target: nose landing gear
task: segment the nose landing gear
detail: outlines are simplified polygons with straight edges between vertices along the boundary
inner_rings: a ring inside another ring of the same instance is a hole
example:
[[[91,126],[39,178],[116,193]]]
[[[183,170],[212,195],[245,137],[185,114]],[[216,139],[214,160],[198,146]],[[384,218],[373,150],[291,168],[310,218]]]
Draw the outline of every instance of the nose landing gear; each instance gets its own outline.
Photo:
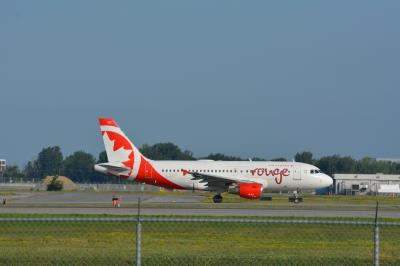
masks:
[[[289,202],[298,203],[303,202],[303,198],[301,197],[299,197],[299,191],[297,188],[296,192],[295,190],[293,196],[290,196],[289,198]]]
[[[221,203],[223,199],[224,198],[220,195],[222,194],[218,194],[213,197],[213,202],[216,203]]]

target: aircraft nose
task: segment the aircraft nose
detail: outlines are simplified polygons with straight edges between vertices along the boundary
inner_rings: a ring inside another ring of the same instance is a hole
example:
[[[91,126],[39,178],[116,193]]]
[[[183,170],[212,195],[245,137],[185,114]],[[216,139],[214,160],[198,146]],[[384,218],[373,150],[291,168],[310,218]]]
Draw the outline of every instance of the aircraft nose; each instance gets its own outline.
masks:
[[[333,179],[329,176],[324,174],[324,176],[322,178],[322,182],[326,188],[327,187],[328,187],[332,185],[333,183]]]

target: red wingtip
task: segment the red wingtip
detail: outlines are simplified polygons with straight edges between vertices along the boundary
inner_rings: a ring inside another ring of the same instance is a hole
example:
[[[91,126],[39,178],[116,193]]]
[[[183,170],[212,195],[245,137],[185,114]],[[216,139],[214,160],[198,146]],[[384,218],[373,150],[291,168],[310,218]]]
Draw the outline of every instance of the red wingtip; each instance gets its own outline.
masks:
[[[114,120],[110,118],[99,118],[99,122],[100,126],[111,126],[118,127],[118,126]]]

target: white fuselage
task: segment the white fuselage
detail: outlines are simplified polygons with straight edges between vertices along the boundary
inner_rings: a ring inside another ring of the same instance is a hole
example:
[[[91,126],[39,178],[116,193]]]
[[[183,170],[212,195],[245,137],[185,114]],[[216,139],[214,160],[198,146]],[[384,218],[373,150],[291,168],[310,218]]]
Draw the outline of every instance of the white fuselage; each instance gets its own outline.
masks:
[[[193,176],[183,171],[195,172],[207,175],[222,177],[239,181],[248,182],[248,181],[262,184],[264,193],[265,192],[293,191],[298,189],[302,190],[323,188],[332,185],[332,179],[314,166],[302,163],[294,162],[282,162],[266,161],[262,162],[242,161],[222,161],[201,160],[197,161],[148,161],[157,172],[170,181],[186,189],[205,190],[210,190],[205,183],[200,180],[192,180]]]

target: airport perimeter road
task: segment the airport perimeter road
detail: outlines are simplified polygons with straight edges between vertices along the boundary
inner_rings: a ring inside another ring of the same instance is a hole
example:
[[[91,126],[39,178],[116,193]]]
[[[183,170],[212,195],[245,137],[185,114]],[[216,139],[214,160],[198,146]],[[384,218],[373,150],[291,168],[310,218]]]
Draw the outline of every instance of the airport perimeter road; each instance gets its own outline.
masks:
[[[141,209],[142,215],[176,215],[199,216],[262,216],[266,217],[271,216],[302,217],[374,217],[374,212],[369,210],[304,210],[282,209],[257,209],[235,208],[167,208],[150,208],[146,207]],[[26,213],[55,214],[116,214],[125,215],[136,214],[137,212],[136,208],[115,208],[93,207],[89,208],[83,207],[13,207],[0,207],[0,213]],[[383,210],[379,212],[379,217],[390,218],[400,218],[400,212],[393,210]]]

